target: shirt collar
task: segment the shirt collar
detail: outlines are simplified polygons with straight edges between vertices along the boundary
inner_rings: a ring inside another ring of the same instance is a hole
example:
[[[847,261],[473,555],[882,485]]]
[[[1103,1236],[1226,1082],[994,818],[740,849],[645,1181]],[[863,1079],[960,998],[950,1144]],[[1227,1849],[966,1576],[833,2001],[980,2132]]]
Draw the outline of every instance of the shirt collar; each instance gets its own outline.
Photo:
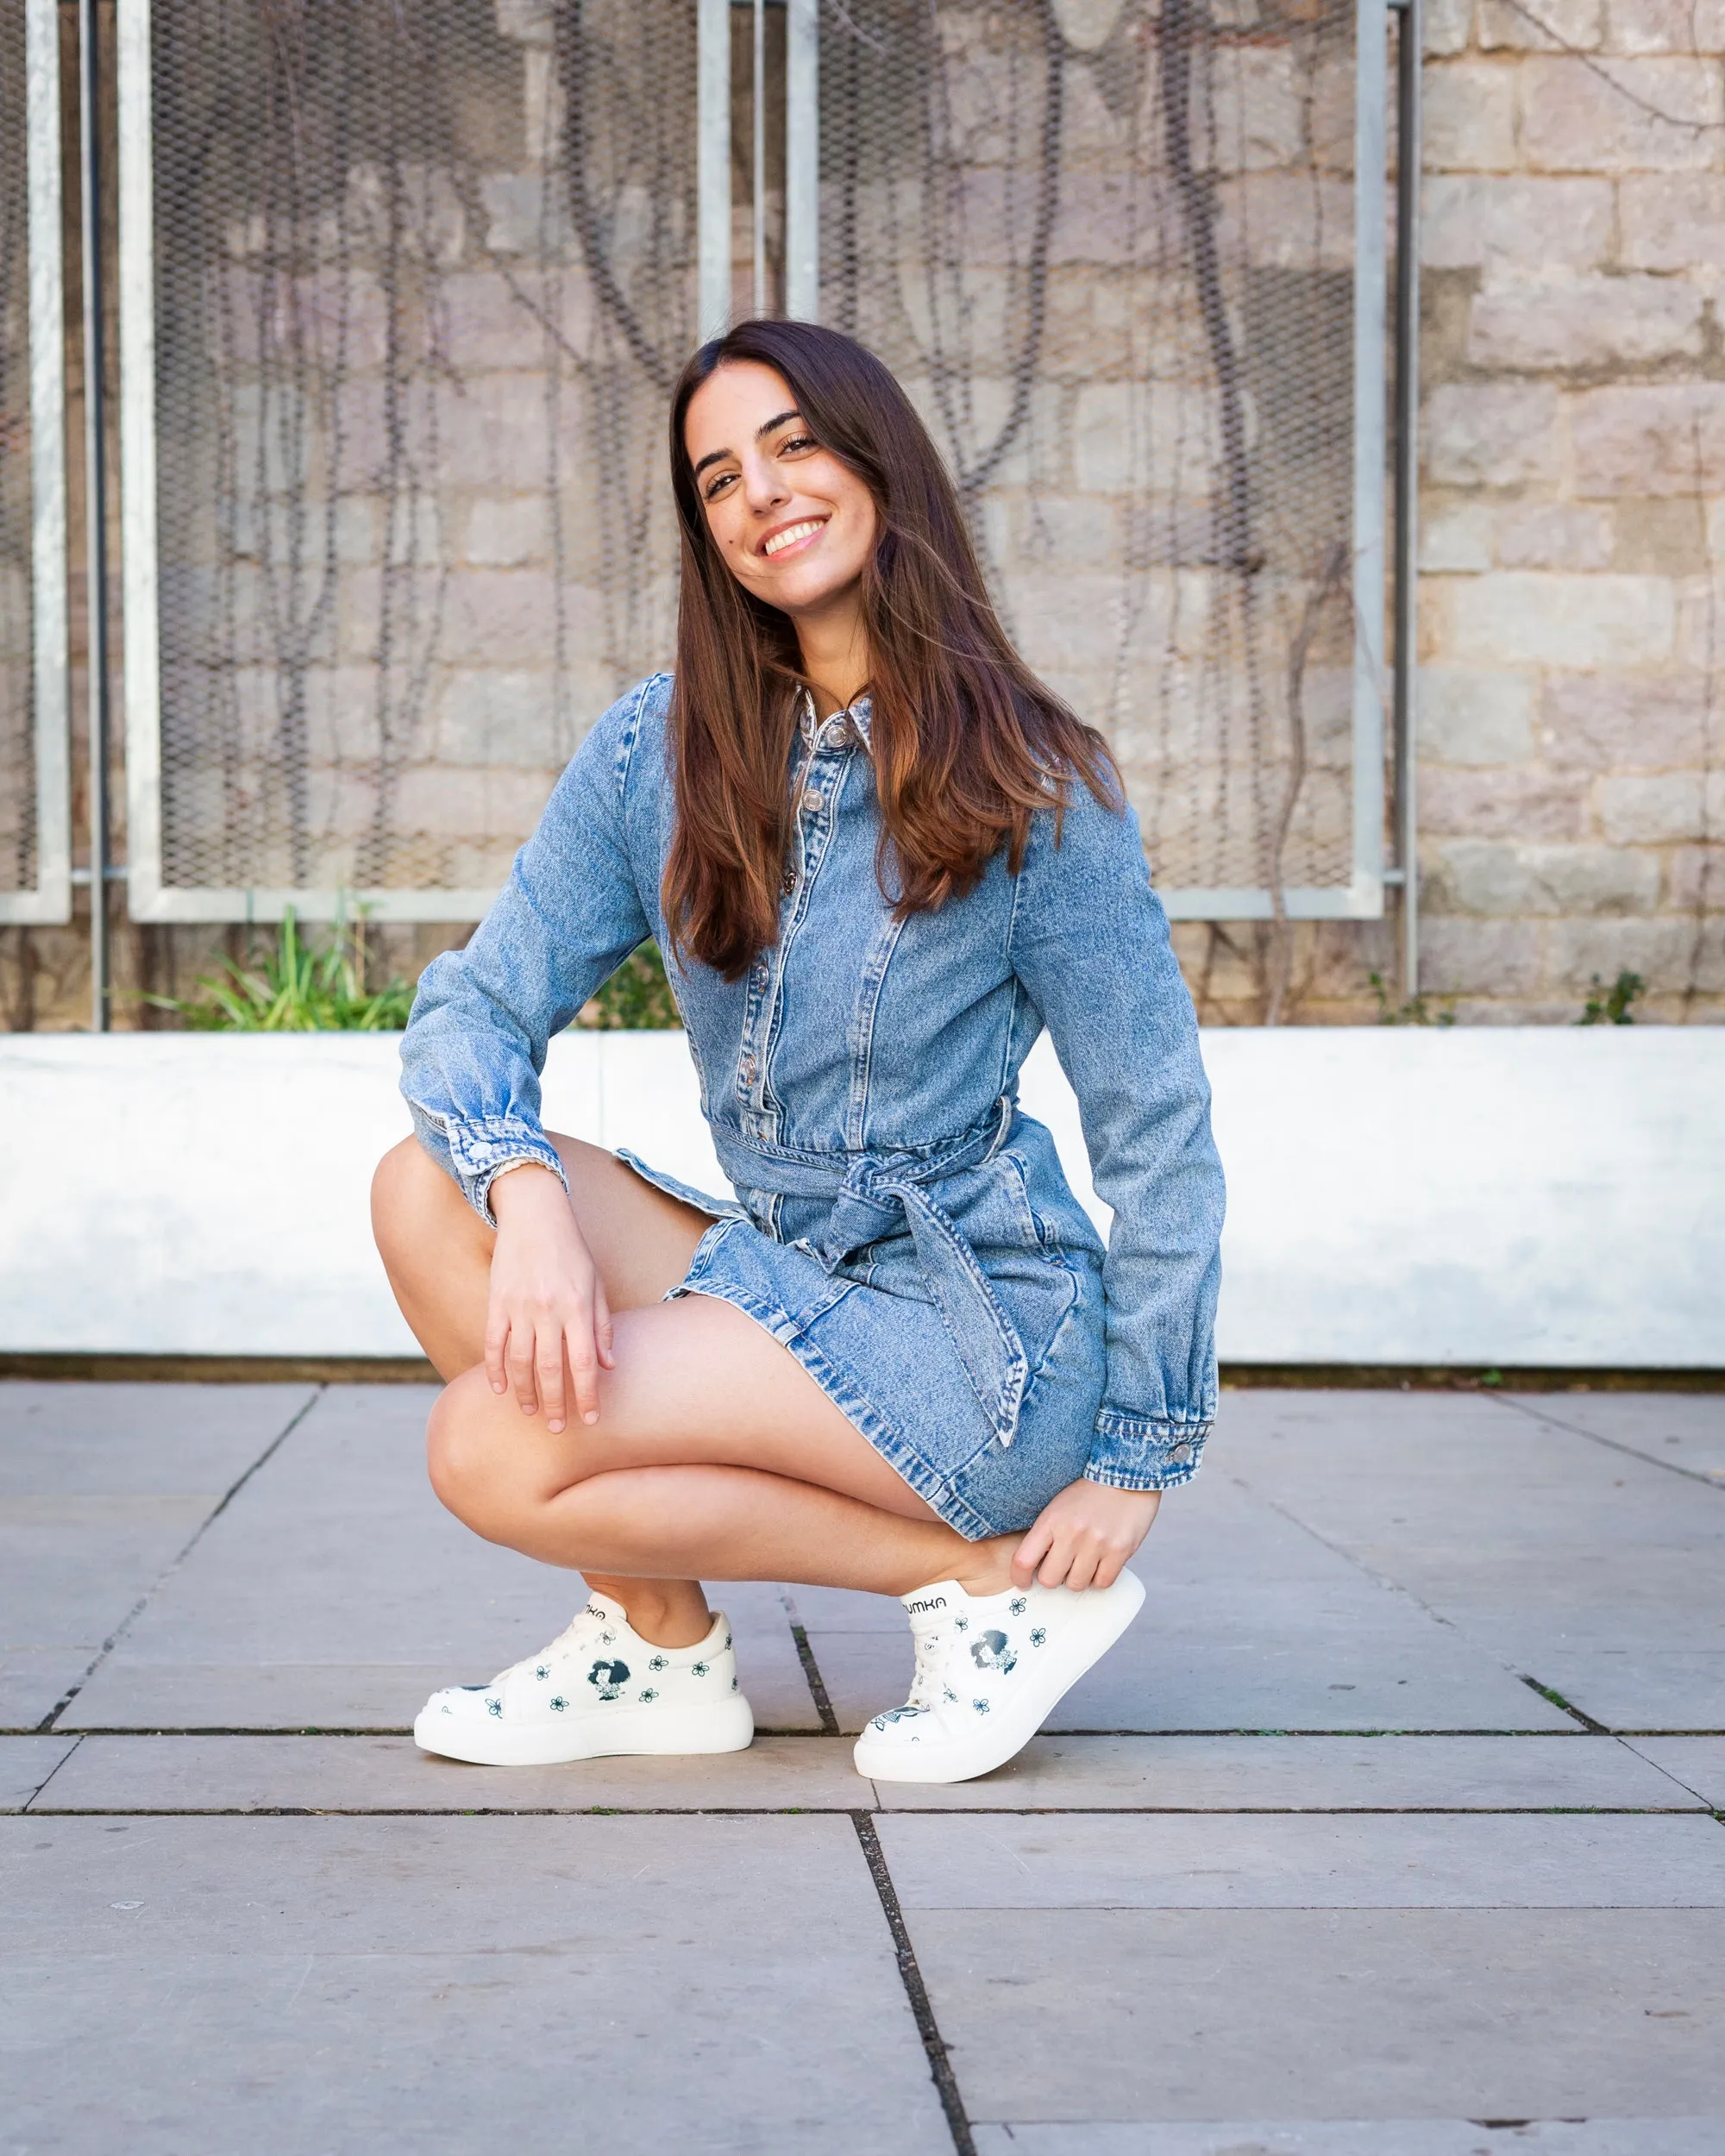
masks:
[[[812,694],[806,688],[801,692],[799,724],[804,742],[812,749],[846,746],[854,738],[866,749],[870,746],[871,698],[865,693],[858,697],[846,710],[831,714],[827,719],[817,724]]]

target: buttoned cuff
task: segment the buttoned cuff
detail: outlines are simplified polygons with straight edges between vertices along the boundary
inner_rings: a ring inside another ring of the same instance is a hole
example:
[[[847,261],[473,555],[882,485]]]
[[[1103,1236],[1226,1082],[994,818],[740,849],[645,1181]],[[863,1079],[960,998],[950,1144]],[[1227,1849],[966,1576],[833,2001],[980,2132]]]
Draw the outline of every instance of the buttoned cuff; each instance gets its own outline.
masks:
[[[1189,1482],[1196,1471],[1212,1424],[1208,1420],[1153,1420],[1104,1410],[1096,1418],[1092,1447],[1083,1479],[1107,1487],[1144,1491],[1170,1489]]]
[[[490,1185],[507,1169],[529,1164],[548,1168],[568,1191],[567,1175],[557,1151],[536,1127],[515,1117],[442,1118],[409,1102],[418,1133],[428,1150],[448,1169],[475,1211],[492,1229],[498,1225],[489,1201]]]

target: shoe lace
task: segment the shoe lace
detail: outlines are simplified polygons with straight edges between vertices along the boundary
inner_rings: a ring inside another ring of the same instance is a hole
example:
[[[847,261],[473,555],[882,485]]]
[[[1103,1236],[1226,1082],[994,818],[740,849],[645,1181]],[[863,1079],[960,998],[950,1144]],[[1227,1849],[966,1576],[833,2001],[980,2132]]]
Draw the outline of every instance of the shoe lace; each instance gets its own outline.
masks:
[[[493,1680],[494,1685],[499,1685],[516,1670],[534,1669],[555,1658],[572,1656],[578,1652],[584,1638],[590,1638],[600,1629],[602,1621],[583,1606],[561,1633],[539,1651],[524,1658]]]
[[[914,1634],[915,1667],[907,1705],[932,1708],[938,1703],[940,1695],[939,1671],[944,1657],[946,1636],[940,1629]]]

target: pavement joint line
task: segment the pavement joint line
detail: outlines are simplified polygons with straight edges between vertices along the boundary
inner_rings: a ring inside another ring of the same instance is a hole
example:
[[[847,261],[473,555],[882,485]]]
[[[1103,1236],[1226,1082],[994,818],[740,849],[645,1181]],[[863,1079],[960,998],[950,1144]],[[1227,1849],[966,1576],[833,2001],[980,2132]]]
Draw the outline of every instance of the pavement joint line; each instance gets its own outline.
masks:
[[[1071,1818],[1163,1817],[1198,1819],[1419,1817],[1483,1819],[1516,1817],[1704,1818],[1725,1826],[1725,1814],[1698,1800],[1694,1808],[1605,1806],[1291,1806],[1098,1805],[925,1806],[906,1803],[870,1810],[840,1805],[693,1804],[492,1805],[226,1805],[221,1806],[40,1805],[41,1791],[22,1807],[0,1807],[0,1817],[184,1818],[243,1817],[416,1818],[615,1817],[856,1817]]]
[[[83,1737],[78,1735],[66,1754],[57,1762],[46,1778],[26,1801],[25,1804],[16,1808],[21,1814],[39,1799],[54,1778],[83,1744]]]
[[[210,1528],[251,1479],[272,1457],[323,1396],[328,1385],[316,1387],[275,1437],[233,1482],[175,1557],[166,1564],[103,1644],[97,1655],[31,1733],[54,1733],[54,1723],[122,1642],[157,1591],[181,1565]]]
[[[1675,1769],[1662,1762],[1653,1759],[1649,1755],[1638,1750],[1634,1743],[1627,1736],[1622,1739],[1627,1750],[1662,1772],[1678,1786],[1688,1790],[1702,1802],[1707,1804],[1708,1801],[1702,1792],[1683,1778]],[[1722,1816],[1716,1808],[1713,1814],[1716,1817]]]
[[[1521,1400],[1505,1398],[1494,1394],[1487,1395],[1505,1408],[1613,1451],[1640,1463],[1682,1476],[1719,1492],[1725,1492],[1725,1478],[1640,1451],[1618,1440],[1577,1426],[1548,1411],[1530,1406]]]
[[[858,1808],[850,1816],[891,1935],[901,1979],[957,2156],[977,2156],[976,2147],[950,2061],[948,2046],[940,2034],[890,1871],[870,1813]]]
[[[1614,1735],[1617,1733],[1577,1706],[1559,1691],[1529,1674],[1519,1673],[1521,1681],[1536,1694],[1570,1716],[1588,1733],[1597,1735]]]
[[[802,1670],[820,1721],[822,1734],[840,1735],[838,1720],[804,1625],[796,1614],[787,1594],[781,1588],[780,1598],[784,1607]]]
[[[1437,1729],[1320,1727],[1085,1728],[1046,1732],[1052,1739],[1272,1739],[1373,1740],[1468,1738],[1572,1740],[1595,1736],[1622,1740],[1725,1737],[1725,1726],[1615,1727],[1581,1725],[1571,1729],[1470,1727]],[[207,1725],[103,1725],[44,1733],[40,1725],[0,1726],[0,1739],[51,1734],[83,1738],[232,1738],[271,1737],[361,1739],[411,1736],[409,1726]],[[844,1732],[757,1727],[756,1737],[815,1741]]]

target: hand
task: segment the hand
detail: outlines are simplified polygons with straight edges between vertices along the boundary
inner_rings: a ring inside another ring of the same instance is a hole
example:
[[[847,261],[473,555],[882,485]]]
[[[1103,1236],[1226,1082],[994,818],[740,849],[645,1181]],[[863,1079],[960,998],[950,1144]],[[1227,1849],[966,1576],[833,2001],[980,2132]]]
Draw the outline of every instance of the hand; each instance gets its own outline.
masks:
[[[1076,1589],[1110,1587],[1147,1534],[1159,1508],[1162,1493],[1119,1489],[1081,1480],[1063,1489],[1047,1504],[1014,1554],[1011,1576],[1013,1585],[1022,1589],[1036,1582],[1050,1588],[1063,1585]]]
[[[492,1390],[499,1395],[512,1388],[524,1414],[543,1407],[550,1433],[563,1430],[568,1390],[585,1424],[599,1420],[598,1370],[614,1367],[612,1320],[603,1288],[561,1183],[548,1169],[524,1166],[493,1179],[489,1194],[499,1227],[492,1264],[484,1361]]]

